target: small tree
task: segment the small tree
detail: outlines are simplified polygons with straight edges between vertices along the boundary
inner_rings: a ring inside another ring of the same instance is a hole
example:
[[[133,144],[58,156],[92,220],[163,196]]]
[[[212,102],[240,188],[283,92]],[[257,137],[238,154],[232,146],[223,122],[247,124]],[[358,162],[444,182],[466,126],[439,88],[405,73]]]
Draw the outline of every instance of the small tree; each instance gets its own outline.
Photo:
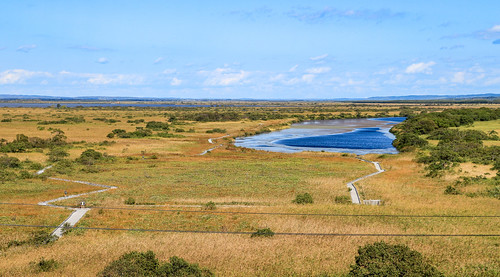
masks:
[[[89,149],[85,151],[84,151],[77,160],[79,162],[85,165],[92,165],[97,161],[103,158],[103,154],[93,149]]]
[[[419,252],[415,251],[404,245],[391,245],[384,242],[377,242],[375,243],[366,245],[358,249],[358,255],[355,259],[355,264],[351,265],[351,270],[348,276],[354,276],[358,277],[365,276],[427,276],[431,277],[436,276],[444,276],[436,268],[427,262]]]
[[[51,162],[55,162],[60,161],[69,156],[69,153],[65,151],[66,150],[60,147],[54,147],[56,148],[52,148],[47,154],[49,158],[48,160]]]

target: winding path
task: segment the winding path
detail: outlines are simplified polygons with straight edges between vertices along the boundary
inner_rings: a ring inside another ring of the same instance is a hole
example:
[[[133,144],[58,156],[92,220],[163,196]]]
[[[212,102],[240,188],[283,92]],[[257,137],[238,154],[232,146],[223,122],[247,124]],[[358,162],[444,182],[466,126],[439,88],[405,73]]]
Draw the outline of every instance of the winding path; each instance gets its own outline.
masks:
[[[41,206],[46,206],[56,208],[60,208],[73,210],[70,216],[63,221],[51,234],[56,237],[59,238],[63,235],[64,231],[64,226],[67,224],[72,227],[91,209],[89,208],[69,208],[52,204],[51,203],[64,200],[78,197],[107,191],[111,189],[116,189],[116,186],[111,186],[82,181],[78,181],[58,178],[50,177],[48,179],[66,182],[72,182],[77,183],[103,188],[103,189],[98,190],[84,193],[65,196],[37,203]],[[37,172],[36,174],[40,175],[53,166],[49,166]]]
[[[350,194],[352,202],[352,203],[357,204],[361,204],[361,202],[358,191],[354,184],[354,183],[381,173],[385,171],[385,170],[381,168],[379,162],[375,162],[364,159],[357,157],[356,158],[358,159],[365,162],[372,163],[377,171],[377,172],[372,173],[361,177],[354,180],[348,183],[347,182],[347,186],[350,190]]]

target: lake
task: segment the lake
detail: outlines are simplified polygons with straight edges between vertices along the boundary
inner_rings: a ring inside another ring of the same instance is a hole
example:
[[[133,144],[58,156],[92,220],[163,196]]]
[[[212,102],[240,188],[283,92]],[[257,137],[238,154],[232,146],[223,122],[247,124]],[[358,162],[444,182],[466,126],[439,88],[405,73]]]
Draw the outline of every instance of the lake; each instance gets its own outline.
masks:
[[[352,153],[360,155],[372,153],[386,154],[397,154],[398,152],[392,145],[392,141],[396,138],[389,131],[391,127],[405,120],[405,117],[392,117],[388,118],[356,119],[323,120],[310,121],[294,124],[288,129],[247,137],[237,138],[235,144],[237,146],[267,151],[291,153],[305,151],[314,151],[337,152]]]

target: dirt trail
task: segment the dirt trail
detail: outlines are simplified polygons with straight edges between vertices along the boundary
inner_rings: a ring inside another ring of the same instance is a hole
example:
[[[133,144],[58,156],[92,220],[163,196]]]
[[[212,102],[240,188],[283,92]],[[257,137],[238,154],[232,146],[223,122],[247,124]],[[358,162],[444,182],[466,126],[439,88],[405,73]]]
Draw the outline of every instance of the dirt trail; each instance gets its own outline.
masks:
[[[385,171],[385,170],[381,168],[379,162],[375,162],[364,159],[357,157],[356,158],[358,159],[365,162],[372,163],[377,171],[377,172],[372,173],[361,177],[354,180],[348,183],[347,182],[347,186],[350,190],[350,194],[352,202],[352,203],[357,204],[361,204],[361,202],[358,191],[354,184],[354,183],[359,181],[373,176],[381,173]]]

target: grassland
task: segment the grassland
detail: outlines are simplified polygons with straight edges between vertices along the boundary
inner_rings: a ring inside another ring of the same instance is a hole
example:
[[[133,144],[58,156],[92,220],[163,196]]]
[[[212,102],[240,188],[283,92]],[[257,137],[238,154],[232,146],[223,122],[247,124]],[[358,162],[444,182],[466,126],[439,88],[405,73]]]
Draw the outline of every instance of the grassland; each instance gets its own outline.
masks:
[[[449,106],[370,104],[304,103],[268,108],[259,107],[199,108],[203,110],[223,112],[228,109],[242,113],[250,112],[287,114],[286,118],[267,120],[242,119],[237,121],[205,122],[182,120],[175,122],[168,121],[171,114],[196,113],[200,109],[187,109],[37,108],[0,108],[1,119],[11,119],[0,122],[1,138],[11,141],[19,134],[47,138],[51,136],[50,128],[60,128],[72,146],[68,151],[72,160],[89,148],[114,156],[113,160],[95,163],[92,173],[83,165],[75,164],[73,169],[64,174],[53,172],[51,176],[117,186],[116,190],[90,195],[83,199],[93,208],[77,226],[83,227],[248,232],[270,227],[276,233],[403,234],[499,234],[499,218],[471,217],[377,217],[259,214],[266,213],[401,215],[499,215],[500,205],[498,200],[485,197],[470,198],[463,195],[444,195],[443,190],[454,180],[453,176],[440,179],[426,178],[422,165],[414,162],[415,154],[409,153],[394,155],[367,155],[367,159],[380,162],[386,172],[357,183],[363,199],[383,199],[383,206],[368,206],[337,203],[335,198],[348,195],[346,182],[374,171],[373,166],[348,155],[325,153],[302,153],[292,154],[270,153],[235,147],[231,144],[233,137],[265,130],[284,128],[300,114],[306,117],[347,113],[375,114],[398,115],[401,108],[438,110]],[[89,230],[74,230],[54,243],[42,246],[26,245],[7,247],[10,241],[28,239],[34,228],[0,227],[0,276],[23,276],[36,274],[32,263],[43,258],[58,260],[61,264],[55,271],[39,275],[56,276],[93,276],[112,260],[131,250],[153,250],[162,261],[175,254],[210,269],[220,276],[317,276],[323,274],[338,276],[347,272],[359,246],[381,240],[393,243],[403,243],[420,252],[447,275],[465,275],[480,271],[496,274],[500,273],[500,241],[498,237],[354,237],[277,235],[271,238],[252,238],[248,235]],[[34,178],[0,183],[0,202],[33,203],[62,196],[64,191],[73,194],[95,190],[87,185]],[[0,205],[0,223],[19,224],[57,225],[70,214],[67,210],[34,206]],[[179,136],[171,138],[154,137],[138,138],[107,138],[112,129],[132,131],[149,121],[170,122],[170,132]],[[11,157],[47,164],[47,148],[20,153],[7,153]],[[291,204],[294,196],[305,191],[314,197],[314,204],[306,205]],[[84,123],[38,124],[43,121],[57,121],[69,117],[83,117]],[[216,128],[224,129],[230,137],[215,140],[211,145],[207,140],[225,135],[205,133]],[[73,206],[84,198],[62,201],[58,204]],[[203,156],[197,155],[219,143],[224,145]],[[211,200],[218,209],[204,210],[203,205]],[[500,129],[493,121],[485,129]],[[123,204],[129,198],[134,198],[136,205]],[[95,118],[115,119],[113,124]],[[129,123],[139,119],[144,119],[144,123]],[[107,208],[128,208],[123,210]]]

